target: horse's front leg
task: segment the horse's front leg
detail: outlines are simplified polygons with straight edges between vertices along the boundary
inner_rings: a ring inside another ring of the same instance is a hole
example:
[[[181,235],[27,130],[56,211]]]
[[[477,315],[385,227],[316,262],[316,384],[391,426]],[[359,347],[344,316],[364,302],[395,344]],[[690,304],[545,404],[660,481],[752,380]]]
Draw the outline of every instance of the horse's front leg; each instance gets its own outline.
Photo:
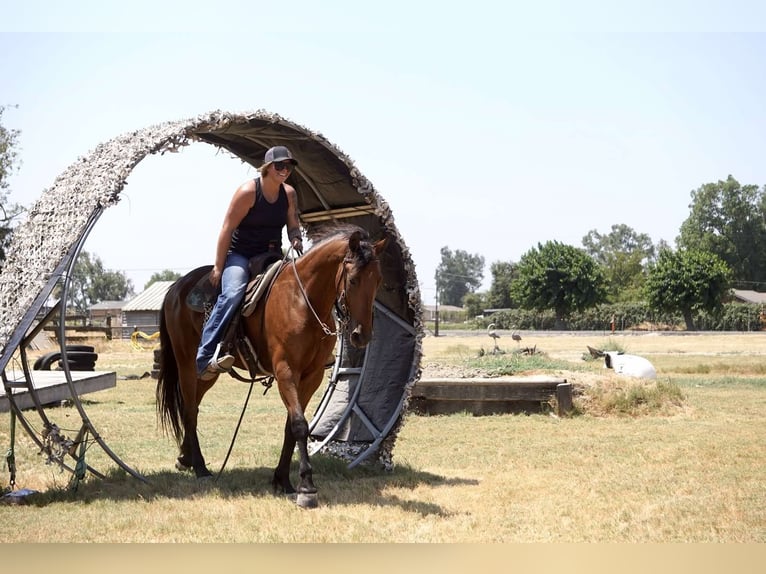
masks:
[[[278,465],[275,470],[272,482],[275,492],[281,491],[287,494],[296,493],[289,476],[292,457],[296,444],[298,445],[299,455],[299,481],[297,492],[297,504],[302,507],[313,508],[318,505],[317,490],[313,482],[313,474],[307,448],[308,430],[308,423],[300,408],[298,412],[294,411],[288,415],[285,428],[283,445]]]
[[[305,393],[298,393],[298,381],[293,380],[292,371],[288,368],[284,368],[278,380],[280,394],[288,412],[284,435],[283,447],[278,465],[275,470],[272,483],[276,489],[281,488],[284,492],[292,494],[295,490],[289,480],[290,463],[296,443],[299,451],[299,481],[297,489],[297,502],[300,507],[313,508],[318,505],[317,490],[313,482],[312,468],[310,463],[307,444],[309,432],[309,426],[304,414],[304,409],[307,402],[304,397]],[[303,381],[304,386],[308,381]]]
[[[302,412],[297,416],[291,420],[291,428],[296,442],[298,446],[300,460],[299,463],[299,477],[300,479],[297,490],[297,504],[302,507],[307,508],[315,508],[318,504],[317,490],[313,482],[313,473],[309,457],[307,443],[309,432],[308,422]]]
[[[284,431],[283,444],[278,464],[273,474],[272,485],[275,493],[294,494],[295,490],[290,480],[290,466],[296,442],[291,429],[290,415],[288,415],[286,421]]]

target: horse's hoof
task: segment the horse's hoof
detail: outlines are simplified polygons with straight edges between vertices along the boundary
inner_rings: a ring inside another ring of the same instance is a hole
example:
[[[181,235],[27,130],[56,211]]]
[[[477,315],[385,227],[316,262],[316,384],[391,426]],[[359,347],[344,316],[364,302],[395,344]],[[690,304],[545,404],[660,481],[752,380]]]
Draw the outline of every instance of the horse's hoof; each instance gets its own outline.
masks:
[[[296,498],[296,502],[299,507],[304,508],[318,508],[318,496],[316,492],[312,493],[298,493]]]
[[[175,464],[175,468],[179,471],[184,472],[191,470],[191,467],[184,464],[179,460],[176,460]]]
[[[213,478],[213,474],[205,466],[200,469],[195,471],[196,478],[200,481],[207,480]]]

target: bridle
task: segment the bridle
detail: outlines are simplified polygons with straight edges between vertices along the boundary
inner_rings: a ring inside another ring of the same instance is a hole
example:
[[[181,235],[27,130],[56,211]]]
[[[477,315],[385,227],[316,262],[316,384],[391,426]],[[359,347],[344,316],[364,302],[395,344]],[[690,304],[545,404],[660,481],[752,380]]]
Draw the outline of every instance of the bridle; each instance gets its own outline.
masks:
[[[351,317],[347,301],[347,291],[348,279],[347,275],[346,264],[354,262],[346,256],[342,263],[342,271],[336,283],[335,290],[336,294],[335,305],[336,314],[340,325],[341,325],[340,332],[345,333]],[[343,283],[342,289],[339,290],[341,282]]]
[[[297,283],[305,301],[326,336],[335,336],[346,331],[350,316],[348,308],[346,292],[348,279],[347,277],[346,264],[353,261],[345,257],[342,263],[343,269],[336,284],[336,298],[334,304],[340,328],[333,332],[321,319],[313,307],[298,274],[296,263],[296,257],[292,257],[291,263]],[[341,281],[343,282],[343,287],[339,295],[338,291]]]

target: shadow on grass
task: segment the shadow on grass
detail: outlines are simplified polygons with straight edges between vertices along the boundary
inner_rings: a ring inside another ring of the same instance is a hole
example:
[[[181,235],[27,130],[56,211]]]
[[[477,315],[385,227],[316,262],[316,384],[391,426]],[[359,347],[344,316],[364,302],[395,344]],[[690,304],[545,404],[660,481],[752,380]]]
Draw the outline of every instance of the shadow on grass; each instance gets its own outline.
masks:
[[[79,483],[76,490],[67,486],[29,495],[24,503],[38,507],[70,502],[80,504],[101,501],[135,501],[150,502],[165,499],[192,499],[202,496],[209,495],[231,500],[251,498],[278,497],[290,502],[294,497],[273,493],[271,482],[274,468],[266,467],[225,469],[220,475],[215,470],[213,479],[199,480],[190,472],[180,472],[175,470],[140,472],[149,482],[141,482],[120,469],[114,469],[102,479],[90,477]],[[327,507],[364,504],[395,507],[424,516],[432,515],[445,516],[450,514],[437,504],[401,499],[388,489],[411,490],[423,486],[437,487],[446,486],[474,486],[480,483],[475,479],[446,477],[418,470],[406,465],[398,465],[389,473],[379,467],[365,466],[348,469],[346,462],[327,455],[318,454],[312,457],[315,483],[318,489],[320,506]],[[292,481],[297,482],[297,461],[292,464]]]

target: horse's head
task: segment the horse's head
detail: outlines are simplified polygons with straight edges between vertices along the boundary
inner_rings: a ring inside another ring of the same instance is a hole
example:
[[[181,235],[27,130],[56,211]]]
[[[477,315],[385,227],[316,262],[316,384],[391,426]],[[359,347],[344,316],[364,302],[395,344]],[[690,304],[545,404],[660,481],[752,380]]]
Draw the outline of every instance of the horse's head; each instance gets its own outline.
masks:
[[[349,339],[352,345],[359,348],[365,347],[369,342],[372,336],[373,305],[376,293],[382,279],[379,255],[384,250],[388,240],[387,237],[373,244],[366,240],[362,232],[354,231],[349,237],[347,254],[343,261],[339,284],[341,289],[339,297],[340,306],[348,321]]]

